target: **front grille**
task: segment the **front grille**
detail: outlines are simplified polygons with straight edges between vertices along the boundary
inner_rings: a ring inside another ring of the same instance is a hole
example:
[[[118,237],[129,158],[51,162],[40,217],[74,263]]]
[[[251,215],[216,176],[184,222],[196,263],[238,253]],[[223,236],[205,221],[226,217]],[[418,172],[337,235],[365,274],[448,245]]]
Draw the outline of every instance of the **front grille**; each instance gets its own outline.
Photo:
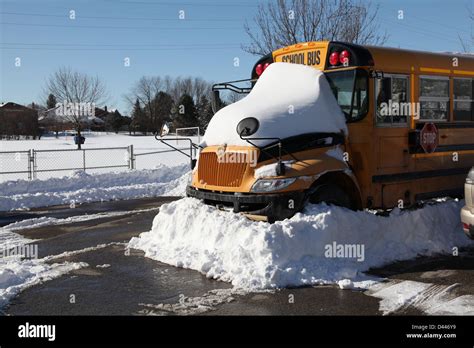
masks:
[[[200,154],[198,168],[198,178],[200,183],[204,183],[208,185],[227,187],[239,187],[247,167],[247,161],[241,161],[237,163],[227,162],[229,161],[219,162],[216,153],[212,152],[205,152]],[[230,155],[226,158],[231,158]],[[229,155],[229,153],[225,154]]]

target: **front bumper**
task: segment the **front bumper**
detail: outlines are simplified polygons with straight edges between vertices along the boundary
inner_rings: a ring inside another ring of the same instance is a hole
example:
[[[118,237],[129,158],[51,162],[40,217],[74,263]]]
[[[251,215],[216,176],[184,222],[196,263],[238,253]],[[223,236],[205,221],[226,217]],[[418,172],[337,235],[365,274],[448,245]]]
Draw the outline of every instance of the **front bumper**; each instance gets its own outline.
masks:
[[[268,194],[253,194],[225,193],[202,190],[198,190],[189,185],[186,190],[187,196],[203,200],[206,204],[221,205],[232,207],[234,212],[242,212],[248,215],[252,215],[265,217],[268,222],[272,222],[289,218],[302,209],[306,199],[306,195],[303,191]]]
[[[463,224],[466,224],[470,227],[466,230],[465,228],[464,231],[465,233],[469,238],[474,239],[474,214],[468,206],[464,206],[461,210],[461,220]]]

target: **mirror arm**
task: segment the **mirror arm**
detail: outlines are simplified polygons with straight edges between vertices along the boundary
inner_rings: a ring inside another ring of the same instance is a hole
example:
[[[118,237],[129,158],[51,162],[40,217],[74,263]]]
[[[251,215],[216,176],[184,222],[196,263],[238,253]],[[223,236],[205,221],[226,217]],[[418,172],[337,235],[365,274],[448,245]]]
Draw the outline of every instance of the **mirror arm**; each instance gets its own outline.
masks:
[[[167,138],[164,140],[156,134],[155,139],[166,145],[174,150],[179,152],[189,158],[190,158],[191,169],[193,169],[194,165],[194,160],[192,155],[193,147],[196,148],[194,143],[193,143],[191,138]],[[183,140],[189,141],[189,149],[190,153],[188,154],[165,141],[165,140],[169,140],[173,141],[174,140],[178,141]]]

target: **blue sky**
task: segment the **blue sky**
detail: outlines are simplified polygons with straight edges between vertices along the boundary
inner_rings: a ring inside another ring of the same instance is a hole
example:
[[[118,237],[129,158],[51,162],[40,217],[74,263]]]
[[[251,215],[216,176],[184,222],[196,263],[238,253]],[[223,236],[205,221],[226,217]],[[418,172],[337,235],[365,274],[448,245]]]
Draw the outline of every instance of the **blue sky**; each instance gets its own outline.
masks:
[[[242,27],[245,20],[251,20],[256,10],[258,1],[245,0],[15,0],[0,0],[0,102],[13,101],[24,104],[34,101],[44,103],[41,97],[46,78],[60,66],[69,66],[76,70],[99,76],[106,84],[111,96],[107,104],[111,108],[117,108],[127,115],[128,107],[123,98],[135,81],[144,75],[197,76],[217,82],[249,77],[251,69],[257,58],[242,51],[240,45],[249,41]],[[461,51],[458,35],[468,38],[473,29],[466,10],[474,7],[474,0],[378,0],[371,3],[380,5],[379,18],[381,28],[389,33],[388,46],[434,51]],[[179,10],[185,10],[185,20],[178,20]],[[68,17],[70,9],[75,11],[76,19],[72,20]],[[403,10],[404,20],[397,20],[398,10]],[[240,67],[234,67],[234,57],[240,58]],[[127,56],[130,60],[130,67],[124,67],[124,60]],[[16,57],[21,58],[21,67],[15,67]]]

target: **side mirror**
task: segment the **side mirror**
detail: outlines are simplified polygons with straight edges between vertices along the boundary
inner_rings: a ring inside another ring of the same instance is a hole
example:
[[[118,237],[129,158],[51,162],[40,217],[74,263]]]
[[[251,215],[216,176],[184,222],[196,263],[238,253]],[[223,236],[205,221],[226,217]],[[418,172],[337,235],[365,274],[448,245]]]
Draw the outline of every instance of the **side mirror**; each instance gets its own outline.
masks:
[[[160,137],[162,137],[168,135],[170,130],[168,124],[166,123],[164,123],[161,128],[160,131]]]
[[[240,137],[247,137],[252,135],[256,133],[259,128],[259,120],[253,117],[248,117],[243,119],[238,123],[236,130]]]
[[[219,90],[213,90],[211,103],[211,107],[214,114],[219,110],[220,104],[220,94]]]

